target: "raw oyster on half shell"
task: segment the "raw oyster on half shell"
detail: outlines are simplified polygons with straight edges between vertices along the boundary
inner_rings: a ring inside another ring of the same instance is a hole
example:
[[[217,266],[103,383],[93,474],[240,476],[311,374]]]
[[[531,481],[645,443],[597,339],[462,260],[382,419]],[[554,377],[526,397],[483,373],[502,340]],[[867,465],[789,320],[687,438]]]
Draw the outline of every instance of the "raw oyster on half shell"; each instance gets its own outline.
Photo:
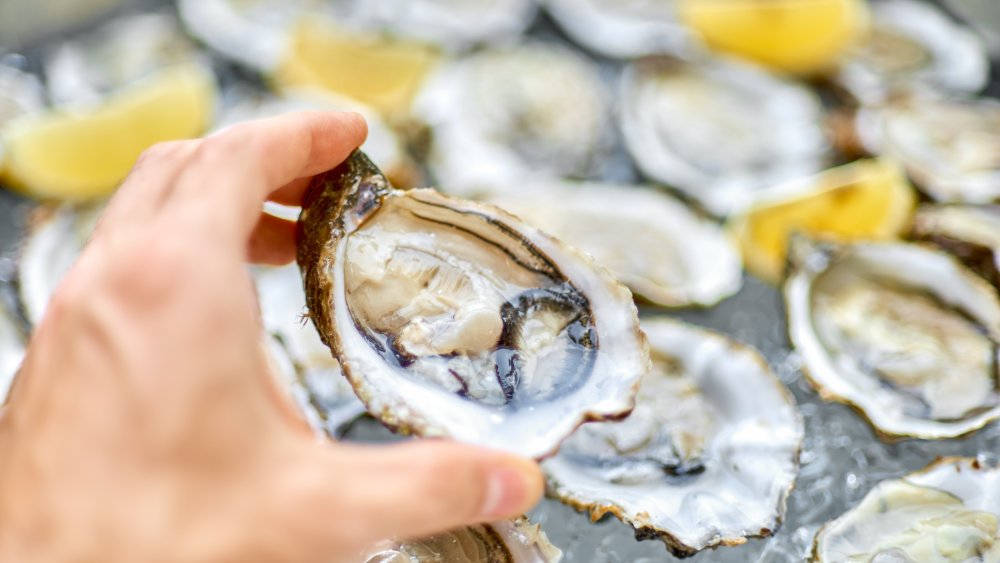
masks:
[[[430,127],[432,135],[428,166],[443,191],[465,195],[483,191],[504,191],[517,182],[542,178],[585,178],[597,175],[602,157],[608,154],[612,146],[610,100],[596,66],[584,57],[556,44],[531,41],[517,46],[485,50],[444,65],[426,84],[414,103],[414,115]]]
[[[586,48],[606,56],[616,58],[631,58],[656,54],[665,54],[680,56],[691,54],[696,48],[698,41],[690,30],[679,21],[674,0],[544,0],[545,6],[556,22],[573,40]]]
[[[635,294],[652,303],[668,307],[691,305],[708,306],[736,293],[742,285],[742,269],[739,255],[718,225],[693,213],[680,202],[656,189],[613,185],[564,183],[490,195],[487,200],[515,214],[529,223],[592,255],[597,262],[610,269],[617,279],[627,285]]]
[[[995,287],[1000,288],[1000,205],[958,205],[929,204],[919,207],[913,219],[910,237],[918,241],[927,242],[954,255],[973,271],[992,283]]]
[[[824,526],[817,535],[811,560],[817,563],[847,562],[852,563],[1000,563],[1000,468],[986,464],[976,459],[945,458],[920,471],[901,478],[881,482],[854,508]]]
[[[960,93],[976,93],[988,83],[990,65],[984,43],[973,31],[960,24],[932,3],[922,0],[873,0],[871,4],[873,20],[868,40],[846,56],[834,80],[863,104],[879,104],[896,95],[930,91]]]
[[[299,263],[303,271],[310,316],[369,411],[388,426],[423,436],[442,436],[513,451],[529,457],[542,457],[554,451],[560,442],[584,421],[622,417],[631,410],[639,381],[648,368],[648,352],[630,292],[587,257],[493,206],[445,197],[432,190],[396,191],[363,153],[357,151],[337,168],[315,179],[306,194],[299,224]]]
[[[525,516],[513,520],[467,527],[435,535],[424,539],[401,542],[388,542],[379,546],[366,555],[365,563],[559,563],[562,559],[562,552],[550,543],[540,527],[529,522]]]
[[[806,375],[823,397],[853,405],[866,416],[883,439],[910,437],[926,439],[950,438],[973,432],[1000,416],[997,373],[997,343],[1000,339],[1000,303],[995,289],[948,254],[909,243],[819,244],[800,238],[792,242],[790,271],[783,287],[791,341],[802,357]]]
[[[551,495],[580,510],[588,511],[594,521],[609,512],[632,526],[638,539],[660,538],[675,555],[686,556],[709,547],[743,544],[748,538],[771,536],[783,520],[786,499],[795,481],[804,429],[794,401],[757,351],[715,333],[666,319],[648,319],[641,323],[650,343],[653,368],[640,387],[634,412],[623,421],[584,425],[565,442],[556,456],[543,462]]]
[[[862,110],[856,120],[858,136],[867,151],[874,154],[886,154],[901,162],[918,187],[935,201],[985,203],[1000,199],[1000,101],[989,99],[964,98],[916,95],[891,101],[881,107]]]
[[[822,127],[823,109],[818,97],[804,86],[778,77],[750,64],[720,59],[708,59],[693,65],[662,57],[639,60],[625,69],[621,91],[621,126],[627,147],[642,172],[652,179],[677,189],[698,202],[715,215],[726,215],[745,208],[766,194],[767,189],[817,172],[827,165],[829,146]]]

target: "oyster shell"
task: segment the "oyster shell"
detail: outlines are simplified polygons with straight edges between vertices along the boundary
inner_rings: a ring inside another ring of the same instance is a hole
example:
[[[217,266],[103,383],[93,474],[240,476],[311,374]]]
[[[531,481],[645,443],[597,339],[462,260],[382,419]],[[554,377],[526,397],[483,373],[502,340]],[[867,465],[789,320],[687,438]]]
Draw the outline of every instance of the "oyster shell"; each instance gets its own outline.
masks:
[[[677,556],[687,556],[705,548],[746,543],[748,538],[771,536],[781,523],[787,498],[798,472],[798,454],[803,437],[803,424],[794,401],[757,351],[718,334],[664,318],[641,323],[650,341],[653,369],[642,382],[634,412],[624,421],[585,425],[564,442],[557,456],[543,462],[551,495],[580,510],[589,510],[592,521],[610,513],[633,526],[639,539],[659,538]]]
[[[1000,398],[997,391],[997,343],[1000,338],[1000,302],[994,289],[947,254],[908,243],[863,243],[841,246],[821,245],[797,238],[792,244],[790,272],[783,286],[791,341],[802,357],[806,375],[823,397],[853,405],[867,417],[883,439],[910,437],[932,439],[956,437],[976,430],[1000,416]]]
[[[824,526],[816,536],[812,557],[813,562],[967,562],[1000,563],[1000,468],[967,458],[945,458],[937,461],[920,471],[901,478],[881,482],[854,508]]]
[[[51,298],[61,281],[76,261],[90,237],[104,208],[105,202],[83,205],[65,205],[49,208],[41,208],[32,219],[31,227],[21,250],[18,266],[18,286],[21,305],[27,320],[34,327],[40,322]]]
[[[434,563],[438,562],[459,563],[559,563],[563,557],[561,551],[550,543],[538,525],[532,525],[525,516],[513,520],[467,527],[435,535],[421,540],[402,542],[386,542],[365,556],[364,563]]]
[[[334,359],[314,328],[305,317],[306,311],[305,295],[298,266],[294,265],[256,269],[254,273],[265,330],[280,344],[287,356],[292,369],[279,370],[291,376],[284,378],[290,389],[303,389],[306,393],[297,398],[305,413],[315,413],[316,422],[332,437],[339,437],[346,426],[365,412],[364,406],[357,398],[342,372],[339,363]]]
[[[921,0],[876,0],[871,2],[873,18],[872,30],[867,41],[847,55],[835,80],[858,100],[865,104],[878,104],[899,93],[907,94],[915,91],[978,92],[987,84],[990,65],[983,42],[975,33],[955,21],[932,3]]]
[[[631,409],[637,384],[648,367],[648,355],[630,293],[589,259],[500,210],[487,205],[444,197],[431,190],[395,191],[362,152],[357,151],[337,169],[316,178],[307,193],[300,221],[299,263],[303,271],[310,314],[325,342],[333,349],[354,389],[372,414],[391,427],[424,436],[445,436],[537,457],[548,454],[583,421],[624,416]]]
[[[818,97],[803,86],[777,77],[758,67],[723,59],[708,59],[695,65],[664,58],[651,58],[632,63],[624,73],[621,92],[621,125],[626,144],[637,165],[646,176],[682,191],[715,215],[725,215],[745,208],[764,194],[768,188],[818,172],[827,164],[829,147],[822,128],[823,110]]]
[[[538,42],[529,42],[513,47],[482,51],[446,65],[430,78],[414,104],[414,115],[429,125],[432,131],[432,143],[428,159],[429,168],[441,188],[452,193],[469,194],[478,190],[505,189],[522,179],[595,176],[602,158],[611,150],[611,120],[609,98],[595,65],[583,57],[555,44]]]
[[[914,217],[910,237],[919,241],[928,242],[956,256],[968,267],[990,282],[996,287],[1000,287],[1000,206],[992,205],[977,206],[969,205],[926,205],[919,207]]]
[[[533,225],[590,254],[636,294],[655,304],[670,307],[693,305],[708,306],[736,293],[742,285],[742,271],[739,254],[717,225],[692,213],[687,207],[664,193],[650,188],[596,184],[543,185],[522,192],[501,193],[490,196],[486,200],[515,214]]]
[[[16,374],[20,368],[25,353],[26,343],[19,324],[16,320],[13,313],[1,299],[0,301],[0,407],[4,404],[10,387]]]
[[[936,201],[984,203],[1000,198],[1000,102],[986,99],[933,97],[924,95],[894,100],[883,107],[860,111],[856,120],[858,135],[865,149],[872,153],[889,155],[900,161],[920,189]]]
[[[673,0],[545,0],[544,5],[556,22],[573,40],[586,48],[606,56],[616,58],[633,58],[646,55],[657,54],[686,55],[695,50],[697,42],[692,32],[679,22]]]
[[[317,0],[177,0],[177,9],[185,28],[194,36],[208,46],[228,58],[250,68],[265,71],[274,69],[280,61],[287,46],[287,39],[293,26],[301,20],[310,8],[317,6]]]

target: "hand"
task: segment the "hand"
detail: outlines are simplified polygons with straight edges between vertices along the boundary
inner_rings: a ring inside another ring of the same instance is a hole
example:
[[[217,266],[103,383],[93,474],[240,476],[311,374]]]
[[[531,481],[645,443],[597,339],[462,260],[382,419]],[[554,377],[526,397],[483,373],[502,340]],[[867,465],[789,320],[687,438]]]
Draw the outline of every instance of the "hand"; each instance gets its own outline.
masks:
[[[541,495],[542,480],[536,463],[498,452],[439,440],[380,447],[322,443],[300,419],[269,370],[255,298],[244,260],[282,264],[294,257],[294,224],[260,213],[265,199],[296,205],[312,176],[335,166],[365,139],[365,123],[353,114],[314,111],[238,125],[206,139],[159,144],[144,154],[107,208],[86,250],[60,287],[35,335],[5,411],[0,412],[0,562],[303,562],[358,561],[360,550],[379,539],[416,537],[467,524],[511,517],[528,509]]]

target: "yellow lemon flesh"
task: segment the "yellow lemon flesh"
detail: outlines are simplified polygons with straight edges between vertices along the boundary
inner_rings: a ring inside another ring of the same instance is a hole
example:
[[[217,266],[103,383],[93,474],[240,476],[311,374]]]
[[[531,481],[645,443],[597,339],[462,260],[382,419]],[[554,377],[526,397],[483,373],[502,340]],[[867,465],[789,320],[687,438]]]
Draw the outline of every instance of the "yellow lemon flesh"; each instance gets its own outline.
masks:
[[[388,116],[400,115],[408,110],[413,97],[439,56],[433,49],[421,43],[391,39],[380,36],[360,35],[343,30],[329,23],[309,20],[300,23],[293,34],[288,51],[272,77],[280,88],[309,87],[320,87],[370,105]]]
[[[700,34],[711,48],[755,61],[785,71],[800,73],[810,73],[824,70],[832,65],[844,51],[862,37],[868,26],[869,14],[865,0],[682,0],[677,4],[681,19]]]
[[[5,156],[0,178],[4,183],[28,195],[43,199],[84,200],[107,196],[124,179],[143,150],[158,142],[197,137],[207,129],[214,110],[216,91],[214,78],[209,70],[198,64],[191,63],[162,70],[111,96],[98,107],[75,111],[59,110],[30,115],[11,122],[1,133]]]
[[[859,161],[823,172],[810,183],[810,189],[803,195],[786,200],[760,204],[730,221],[727,229],[742,251],[747,269],[753,274],[771,283],[781,281],[789,239],[796,232],[820,238],[839,240],[875,240],[893,238],[907,226],[915,205],[916,197],[900,166],[889,159]]]

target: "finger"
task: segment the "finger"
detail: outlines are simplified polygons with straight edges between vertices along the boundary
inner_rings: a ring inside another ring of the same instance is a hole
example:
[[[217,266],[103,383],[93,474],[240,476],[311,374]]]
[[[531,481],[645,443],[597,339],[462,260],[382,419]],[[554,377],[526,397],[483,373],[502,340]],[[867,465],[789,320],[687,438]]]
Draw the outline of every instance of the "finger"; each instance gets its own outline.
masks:
[[[305,192],[312,180],[312,176],[307,176],[293,180],[272,193],[269,198],[272,202],[290,206],[300,206]]]
[[[289,263],[294,260],[296,251],[295,238],[296,223],[265,213],[260,218],[249,238],[247,257],[249,262],[254,263],[280,266]]]
[[[422,441],[393,446],[376,447],[337,445],[326,460],[329,473],[338,477],[328,481],[325,491],[319,497],[324,503],[323,509],[332,513],[348,511],[367,526],[357,534],[368,534],[367,541],[389,538],[416,538],[466,525],[515,517],[529,510],[541,497],[544,487],[540,468],[533,461],[502,452],[445,441]]]

